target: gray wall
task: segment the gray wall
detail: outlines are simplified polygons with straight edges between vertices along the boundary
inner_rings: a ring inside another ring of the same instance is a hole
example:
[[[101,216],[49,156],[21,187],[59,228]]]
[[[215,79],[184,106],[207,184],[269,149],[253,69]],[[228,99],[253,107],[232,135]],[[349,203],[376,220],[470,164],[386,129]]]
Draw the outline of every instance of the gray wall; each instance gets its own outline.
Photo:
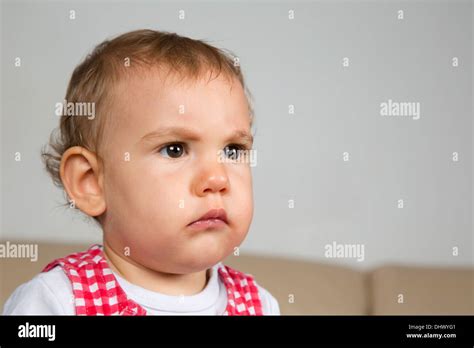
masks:
[[[99,241],[101,232],[79,215],[60,207],[64,198],[43,170],[39,153],[59,119],[54,115],[54,104],[62,101],[71,71],[96,44],[108,37],[138,28],[155,28],[210,41],[217,46],[230,49],[239,56],[249,86],[255,98],[257,165],[254,169],[255,214],[249,235],[242,247],[242,252],[254,252],[341,263],[364,269],[389,262],[443,265],[473,265],[473,236],[472,51],[472,1],[417,1],[255,2],[111,2],[23,2],[3,1],[2,5],[1,84],[1,238],[9,240]],[[380,103],[389,101],[420,103],[420,118],[381,116]],[[365,258],[361,263],[352,258],[325,258],[325,244],[364,244]],[[187,11],[185,21],[178,18],[179,9]],[[70,10],[76,10],[76,20],[69,19]],[[397,19],[398,10],[404,10],[404,20]],[[459,66],[452,67],[452,57],[458,57]],[[15,67],[15,57],[21,57],[21,67]],[[348,57],[350,65],[343,67],[343,57]],[[15,161],[15,152],[21,152],[21,161]],[[404,199],[404,208],[398,208],[398,199]],[[294,10],[295,19],[289,20],[289,10]],[[452,159],[453,152],[460,154],[457,162]],[[289,104],[294,105],[295,113],[289,114]],[[349,161],[344,161],[343,152],[349,152]],[[459,256],[453,256],[453,249],[458,246]],[[294,200],[294,208],[290,208],[289,200]]]

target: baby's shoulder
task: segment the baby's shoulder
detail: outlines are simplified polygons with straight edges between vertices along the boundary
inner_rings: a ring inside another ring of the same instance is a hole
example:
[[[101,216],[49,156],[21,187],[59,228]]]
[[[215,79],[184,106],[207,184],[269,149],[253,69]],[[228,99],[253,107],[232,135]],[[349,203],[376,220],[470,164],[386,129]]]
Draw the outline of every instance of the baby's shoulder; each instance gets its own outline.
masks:
[[[259,292],[259,297],[261,301],[262,305],[262,310],[264,315],[280,315],[280,311],[278,302],[272,294],[267,290],[261,286],[256,282],[255,283]]]
[[[49,271],[40,273],[29,281],[17,287],[5,303],[3,310],[3,315],[65,315],[69,314],[74,315],[74,298],[71,284],[67,276],[60,267],[55,267]]]
[[[278,302],[272,294],[268,290],[263,287],[255,280],[253,275],[237,270],[227,265],[220,263],[217,267],[225,267],[230,274],[233,274],[240,278],[244,277],[248,277],[252,279],[255,286],[257,287],[259,296],[262,306],[262,311],[264,315],[280,315],[280,311]]]

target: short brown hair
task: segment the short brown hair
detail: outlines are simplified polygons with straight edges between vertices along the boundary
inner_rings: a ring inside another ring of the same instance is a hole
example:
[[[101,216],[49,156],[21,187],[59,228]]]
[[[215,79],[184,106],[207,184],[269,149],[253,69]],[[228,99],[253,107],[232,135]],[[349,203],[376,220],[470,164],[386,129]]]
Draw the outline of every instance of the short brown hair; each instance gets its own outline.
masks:
[[[251,104],[251,95],[244,82],[240,67],[231,51],[214,47],[204,41],[180,36],[174,33],[152,30],[139,30],[126,33],[101,43],[75,69],[70,79],[65,98],[66,102],[79,103],[87,102],[95,103],[96,117],[92,120],[82,117],[77,117],[62,114],[59,126],[51,135],[49,143],[42,151],[42,157],[48,172],[57,186],[64,188],[59,174],[59,169],[62,155],[69,148],[75,146],[82,146],[97,154],[99,142],[110,101],[110,92],[113,88],[115,83],[132,70],[147,69],[154,67],[163,67],[185,78],[197,79],[209,71],[216,71],[218,77],[223,71],[226,78],[236,78],[241,84],[247,96],[249,107],[249,114],[252,124],[253,116],[253,110]]]

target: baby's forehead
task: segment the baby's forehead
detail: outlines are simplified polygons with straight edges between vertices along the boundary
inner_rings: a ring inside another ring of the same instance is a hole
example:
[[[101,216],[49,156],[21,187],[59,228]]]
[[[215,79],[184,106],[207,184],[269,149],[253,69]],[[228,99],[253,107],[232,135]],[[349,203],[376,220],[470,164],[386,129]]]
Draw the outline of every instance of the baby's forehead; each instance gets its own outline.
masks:
[[[130,76],[118,85],[115,97],[121,109],[142,107],[164,109],[170,109],[182,114],[193,109],[198,110],[207,108],[248,109],[249,105],[248,101],[240,81],[236,78],[210,72],[205,75],[201,75],[196,78],[173,73],[165,73],[161,71],[150,70],[146,73],[142,72]]]
[[[223,71],[219,72],[214,69],[203,70],[199,72],[186,71],[175,71],[169,68],[150,67],[152,68],[137,68],[128,73],[120,80],[122,89],[130,89],[151,88],[158,89],[165,92],[180,90],[192,90],[198,88],[213,88],[228,89],[230,92],[238,87],[242,88],[242,84],[237,77],[227,74]]]
[[[188,78],[175,74],[164,75],[159,71],[149,71],[146,73],[142,73],[131,76],[122,82],[115,97],[116,101],[113,106],[117,120],[115,127],[134,128],[139,127],[144,128],[158,123],[166,126],[188,124],[198,125],[212,122],[217,123],[226,123],[237,128],[251,127],[251,120],[248,102],[242,87],[237,79],[230,79],[224,75],[204,75],[196,79]]]

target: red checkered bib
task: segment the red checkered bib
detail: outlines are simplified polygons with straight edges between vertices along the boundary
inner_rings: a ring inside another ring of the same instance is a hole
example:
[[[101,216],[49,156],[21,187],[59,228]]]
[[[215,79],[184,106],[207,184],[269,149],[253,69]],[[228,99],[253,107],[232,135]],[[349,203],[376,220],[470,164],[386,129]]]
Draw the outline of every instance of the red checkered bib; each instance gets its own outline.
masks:
[[[65,257],[54,260],[42,270],[46,272],[57,266],[62,267],[72,284],[76,314],[81,315],[147,315],[146,310],[128,297],[118,283],[103,254],[103,247],[96,243],[85,252],[75,253]],[[225,285],[228,299],[226,309],[223,315],[263,315],[258,289],[251,275],[244,274],[227,266],[220,264],[218,271],[219,276]]]

